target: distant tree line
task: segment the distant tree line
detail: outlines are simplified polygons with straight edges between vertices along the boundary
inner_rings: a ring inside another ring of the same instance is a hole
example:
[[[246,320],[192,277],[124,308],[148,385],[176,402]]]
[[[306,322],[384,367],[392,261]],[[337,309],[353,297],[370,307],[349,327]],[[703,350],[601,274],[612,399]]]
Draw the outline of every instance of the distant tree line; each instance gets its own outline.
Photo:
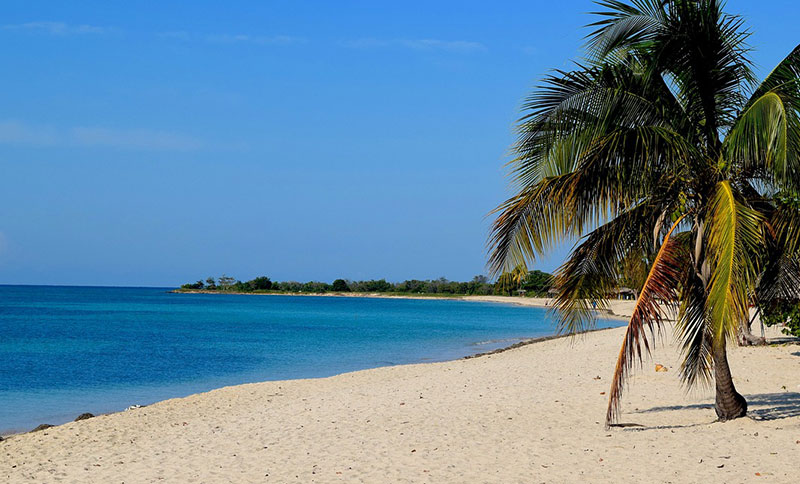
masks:
[[[432,280],[408,280],[401,282],[389,282],[384,279],[357,281],[337,279],[330,283],[313,281],[307,282],[287,281],[283,282],[273,281],[264,275],[244,282],[223,274],[216,278],[212,277],[192,283],[181,285],[181,290],[198,290],[218,292],[244,292],[326,293],[333,292],[419,294],[462,295],[523,295],[544,297],[551,286],[552,275],[536,270],[521,275],[508,273],[500,276],[496,282],[490,282],[486,276],[479,275],[467,282],[450,281],[443,277]]]

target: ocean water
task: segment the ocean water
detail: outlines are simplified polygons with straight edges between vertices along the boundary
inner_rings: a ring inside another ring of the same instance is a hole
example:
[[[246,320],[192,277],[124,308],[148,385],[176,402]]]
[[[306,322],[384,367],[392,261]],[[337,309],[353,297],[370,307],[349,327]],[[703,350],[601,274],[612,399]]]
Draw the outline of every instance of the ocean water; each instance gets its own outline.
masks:
[[[372,367],[453,359],[509,345],[522,339],[553,334],[553,325],[544,309],[499,304],[448,300],[422,300],[320,297],[172,294],[157,288],[63,287],[43,286],[0,286],[0,433],[28,430],[41,423],[62,424],[85,412],[99,414],[230,385],[268,380],[320,377]],[[599,321],[600,327],[620,324],[612,321]]]

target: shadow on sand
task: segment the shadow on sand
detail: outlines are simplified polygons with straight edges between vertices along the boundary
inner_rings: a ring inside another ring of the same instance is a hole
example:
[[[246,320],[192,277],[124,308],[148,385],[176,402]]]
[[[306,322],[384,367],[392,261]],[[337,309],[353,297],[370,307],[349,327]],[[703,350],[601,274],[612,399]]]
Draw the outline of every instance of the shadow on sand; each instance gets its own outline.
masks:
[[[748,415],[753,419],[759,421],[765,421],[776,420],[800,416],[800,393],[796,392],[783,392],[781,393],[759,394],[746,396],[749,404],[749,410]]]
[[[748,402],[748,417],[756,421],[770,421],[796,417],[800,417],[800,393],[796,392],[744,395]],[[662,406],[639,410],[635,412],[640,414],[649,413],[665,412],[690,409],[703,410],[713,410],[715,406],[711,403],[701,404]],[[631,430],[640,430],[687,428],[713,423],[714,419],[709,421],[683,425],[670,425],[648,426],[632,423],[624,423],[612,425],[612,427],[622,427]]]

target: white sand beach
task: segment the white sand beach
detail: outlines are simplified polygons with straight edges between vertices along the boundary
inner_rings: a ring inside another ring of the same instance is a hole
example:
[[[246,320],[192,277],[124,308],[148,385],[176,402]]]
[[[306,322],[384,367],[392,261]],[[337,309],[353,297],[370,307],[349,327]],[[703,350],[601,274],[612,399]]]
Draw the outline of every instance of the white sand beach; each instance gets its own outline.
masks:
[[[534,307],[552,308],[554,300],[549,298],[520,297],[516,296],[493,296],[465,296],[460,298],[460,300],[482,302],[491,302]],[[618,319],[629,320],[635,306],[635,301],[631,300],[610,300],[606,302],[608,309],[608,314],[602,314],[603,317]]]
[[[506,483],[557,482],[796,482],[800,443],[800,345],[731,348],[729,356],[737,387],[750,401],[749,417],[725,423],[715,422],[711,389],[686,394],[678,379],[679,354],[673,345],[659,347],[623,396],[623,427],[604,428],[606,394],[623,330],[619,328],[589,333],[579,338],[543,341],[489,356],[449,362],[380,368],[320,379],[260,383],[231,387],[8,438],[0,444],[0,480],[5,482],[134,483],[167,482],[191,483],[308,482]],[[668,366],[668,372],[654,372],[654,362]]]

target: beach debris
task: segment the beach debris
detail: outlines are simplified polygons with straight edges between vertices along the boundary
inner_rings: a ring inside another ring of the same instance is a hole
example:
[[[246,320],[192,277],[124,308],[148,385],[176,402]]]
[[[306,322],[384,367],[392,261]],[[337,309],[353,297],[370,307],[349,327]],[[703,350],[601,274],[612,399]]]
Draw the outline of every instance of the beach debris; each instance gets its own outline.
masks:
[[[601,376],[597,375],[599,376],[597,376],[592,379],[597,380],[601,380]]]
[[[126,408],[125,411],[128,411],[141,408],[145,407],[142,405],[135,404]]]
[[[93,418],[96,416],[92,414],[87,412],[88,413],[83,413],[79,415],[79,416],[75,418],[75,422],[88,419]]]
[[[668,370],[668,368],[660,364],[656,364],[655,367],[655,371],[658,372],[667,372]]]
[[[47,429],[53,427],[53,425],[49,424],[41,424],[29,432],[32,432],[30,433]]]

